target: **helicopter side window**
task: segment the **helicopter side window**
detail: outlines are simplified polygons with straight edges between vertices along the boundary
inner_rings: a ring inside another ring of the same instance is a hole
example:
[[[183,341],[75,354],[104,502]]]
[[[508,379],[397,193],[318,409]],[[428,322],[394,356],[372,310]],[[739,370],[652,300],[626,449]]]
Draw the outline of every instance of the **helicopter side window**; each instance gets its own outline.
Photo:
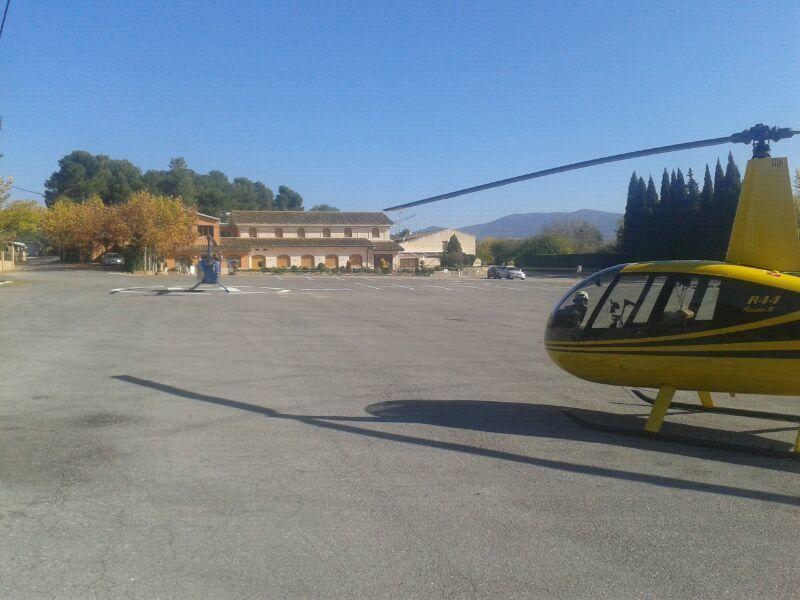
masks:
[[[643,291],[629,315],[624,327],[634,327],[646,325],[658,299],[667,281],[667,277],[663,275],[652,276],[645,285]]]
[[[605,298],[602,306],[593,319],[590,326],[592,330],[600,330],[621,328],[630,317],[638,305],[641,311],[640,299],[648,293],[648,284],[652,279],[647,275],[632,274],[621,276]]]
[[[679,275],[671,276],[658,300],[649,320],[651,327],[651,333],[658,334],[678,333],[685,332],[687,327],[695,329],[703,329],[709,326],[715,315],[720,285],[719,280],[701,276]]]

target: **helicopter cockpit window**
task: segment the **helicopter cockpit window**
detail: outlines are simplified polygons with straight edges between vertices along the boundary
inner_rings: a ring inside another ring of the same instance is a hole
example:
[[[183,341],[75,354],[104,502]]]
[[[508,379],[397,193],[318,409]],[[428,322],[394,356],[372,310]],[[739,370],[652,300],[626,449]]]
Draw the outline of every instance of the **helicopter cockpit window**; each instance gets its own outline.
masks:
[[[551,315],[548,331],[548,339],[573,340],[578,338],[599,304],[603,299],[621,267],[616,267],[596,273],[571,290],[561,301]]]
[[[642,305],[637,301],[643,296],[649,279],[649,275],[622,275],[607,296],[602,306],[591,324],[592,329],[604,329],[621,328],[633,314],[635,308]]]

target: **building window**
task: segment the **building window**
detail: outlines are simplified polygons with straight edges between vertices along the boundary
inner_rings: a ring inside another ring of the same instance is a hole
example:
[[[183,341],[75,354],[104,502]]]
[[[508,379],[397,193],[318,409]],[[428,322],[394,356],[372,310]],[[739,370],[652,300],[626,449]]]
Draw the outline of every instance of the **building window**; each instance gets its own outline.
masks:
[[[379,238],[380,236],[380,232],[378,228],[373,228],[372,231],[372,237],[375,238]]]
[[[344,232],[344,236],[349,238],[352,237],[352,229],[350,228],[345,228]]]
[[[315,259],[314,255],[302,255],[301,258],[301,268],[315,268]]]
[[[328,238],[332,237],[331,236],[331,232],[330,228],[327,228],[327,227],[323,229],[323,237]]]
[[[276,228],[275,231],[275,237],[278,238],[283,238],[283,232],[282,228]]]
[[[249,230],[249,237],[254,238],[258,237],[257,236],[257,230],[255,227],[251,227]]]
[[[353,268],[360,268],[363,266],[363,262],[362,255],[358,254],[350,255],[349,260],[350,266]]]
[[[276,260],[277,268],[289,268],[291,265],[291,258],[287,255],[279,255]]]
[[[339,265],[338,256],[334,255],[326,255],[325,260],[325,266],[328,268],[338,268]]]
[[[214,233],[214,229],[213,225],[198,225],[197,227],[199,236],[212,236],[213,238]]]
[[[305,229],[303,228],[298,228],[297,233],[297,237],[300,238],[305,238]]]

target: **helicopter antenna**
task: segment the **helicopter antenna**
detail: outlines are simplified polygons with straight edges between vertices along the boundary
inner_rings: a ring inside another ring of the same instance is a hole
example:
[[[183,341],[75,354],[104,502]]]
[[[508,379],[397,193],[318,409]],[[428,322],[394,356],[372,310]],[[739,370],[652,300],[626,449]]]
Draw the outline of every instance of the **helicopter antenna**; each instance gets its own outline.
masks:
[[[789,138],[800,132],[789,128],[777,128],[759,124],[740,132],[727,136],[652,148],[608,156],[547,169],[471,187],[383,209],[385,211],[394,211],[439,201],[532,179],[593,166],[647,156],[728,143],[753,143],[753,158],[766,158],[770,156],[769,142]]]

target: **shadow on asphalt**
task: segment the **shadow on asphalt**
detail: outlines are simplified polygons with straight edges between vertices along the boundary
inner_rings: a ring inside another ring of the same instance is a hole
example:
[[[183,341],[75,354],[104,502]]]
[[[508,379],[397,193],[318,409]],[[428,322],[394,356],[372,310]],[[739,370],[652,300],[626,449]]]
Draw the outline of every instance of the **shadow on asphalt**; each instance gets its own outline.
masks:
[[[531,404],[476,401],[407,400],[376,403],[366,407],[369,417],[354,417],[286,414],[263,406],[198,393],[161,383],[126,375],[116,375],[112,379],[164,392],[171,395],[263,415],[270,418],[291,420],[320,428],[389,441],[463,453],[561,471],[641,483],[670,488],[697,491],[796,506],[800,506],[800,497],[761,490],[687,480],[618,469],[579,464],[553,459],[541,458],[475,446],[359,427],[347,423],[414,423],[498,433],[532,436],[619,446],[670,454],[695,457],[735,464],[793,472],[800,471],[796,462],[784,459],[768,459],[691,447],[651,440],[631,439],[581,428],[564,416],[564,407]],[[594,413],[608,417],[606,413],[581,410],[581,414]],[[706,428],[692,428],[709,432]]]

